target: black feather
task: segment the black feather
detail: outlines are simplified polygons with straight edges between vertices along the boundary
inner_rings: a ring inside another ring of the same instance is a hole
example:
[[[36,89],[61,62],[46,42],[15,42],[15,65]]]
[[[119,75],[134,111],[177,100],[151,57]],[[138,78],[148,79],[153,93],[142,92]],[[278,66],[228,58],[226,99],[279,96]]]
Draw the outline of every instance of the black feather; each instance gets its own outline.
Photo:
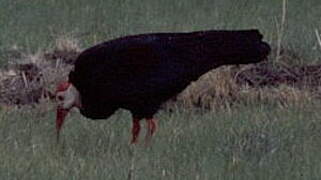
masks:
[[[129,109],[135,118],[148,118],[153,116],[157,111],[163,102],[176,95],[186,88],[191,82],[196,80],[203,74],[214,68],[224,65],[235,64],[244,64],[260,62],[266,58],[270,51],[270,46],[266,43],[262,41],[263,36],[256,30],[243,30],[239,31],[203,31],[188,33],[163,33],[145,34],[125,37],[101,43],[82,52],[76,61],[74,70],[69,74],[69,80],[79,91],[81,95],[82,106],[81,113],[87,117],[95,119],[107,118],[119,108]]]

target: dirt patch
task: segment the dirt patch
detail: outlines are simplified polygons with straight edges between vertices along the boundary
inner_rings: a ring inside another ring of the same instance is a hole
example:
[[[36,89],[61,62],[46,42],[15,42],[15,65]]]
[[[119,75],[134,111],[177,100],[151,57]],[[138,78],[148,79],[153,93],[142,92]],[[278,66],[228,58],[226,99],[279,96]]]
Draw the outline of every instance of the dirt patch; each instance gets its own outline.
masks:
[[[281,61],[277,63],[272,61],[264,62],[257,64],[238,66],[227,66],[216,69],[204,75],[197,81],[193,83],[182,93],[167,103],[166,106],[170,107],[180,105],[187,107],[202,107],[216,109],[229,107],[238,102],[263,101],[274,101],[283,106],[292,103],[298,103],[304,100],[321,97],[320,93],[321,83],[321,65],[290,65],[291,60],[296,61],[299,57],[292,52],[288,51],[282,51]],[[41,53],[41,51],[33,55],[26,55],[20,52],[18,56],[12,56],[12,58],[20,58],[19,63],[11,64],[0,70],[0,104],[9,105],[18,105],[35,104],[44,99],[53,99],[56,84],[66,79],[75,61],[81,50],[73,41],[65,41],[58,43],[57,47],[50,51]]]
[[[75,60],[80,52],[75,49],[71,49],[65,50],[55,49],[50,52],[45,52],[43,53],[39,52],[33,55],[28,55],[22,54],[19,56],[11,57],[10,62],[15,62],[6,66],[0,70],[0,104],[8,106],[13,105],[22,105],[39,103],[43,99],[53,99],[54,95],[54,89],[57,83],[65,80],[72,67]]]
[[[76,59],[79,54],[79,52],[77,51],[71,50],[73,51],[59,50],[54,50],[54,51],[49,53],[45,53],[44,56],[45,60],[50,61],[54,61],[54,63],[58,60],[62,61],[64,63],[69,65],[73,65],[74,64]]]
[[[266,103],[264,102],[274,103],[282,107],[286,107],[293,104],[299,104],[321,98],[321,64],[315,65],[299,65],[292,62],[302,62],[302,58],[297,55],[293,52],[289,50],[282,50],[280,58],[278,62],[268,61],[256,64],[237,66],[229,66],[218,68],[202,76],[198,81],[193,83],[184,91],[172,101],[170,101],[165,105],[171,108],[173,106],[182,105],[186,107],[201,107],[215,110],[223,108],[225,109],[239,103]]]
[[[298,87],[296,88],[309,88],[313,89],[319,87],[321,83],[321,65],[292,66],[266,63],[262,63],[251,67],[240,72],[236,72],[236,80],[238,84],[247,84],[254,87],[275,86],[282,84]]]

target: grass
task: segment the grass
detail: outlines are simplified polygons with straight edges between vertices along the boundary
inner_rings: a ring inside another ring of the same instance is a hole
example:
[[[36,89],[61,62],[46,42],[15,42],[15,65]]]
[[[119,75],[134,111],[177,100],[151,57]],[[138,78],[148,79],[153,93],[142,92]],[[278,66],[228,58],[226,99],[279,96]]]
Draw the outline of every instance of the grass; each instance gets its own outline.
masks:
[[[6,0],[1,0],[0,3],[0,38],[1,62],[4,63],[8,61],[3,55],[14,46],[20,48],[21,50],[34,53],[40,49],[46,49],[52,46],[55,40],[62,36],[70,36],[80,40],[83,47],[88,47],[98,42],[129,34],[153,32],[176,31],[189,31],[209,29],[233,29],[256,28],[260,29],[270,43],[274,46],[278,43],[278,39],[277,24],[281,24],[282,14],[282,1],[247,0],[243,1],[231,0],[199,1],[195,0],[181,1],[174,1],[166,0],[159,2],[144,0],[137,2],[126,0],[119,1],[111,0],[94,0],[90,1],[84,0],[52,0],[48,1],[36,0],[25,1],[21,0],[14,1]],[[282,42],[283,47],[293,50],[300,55],[305,57],[304,61],[313,62],[319,60],[320,55],[315,30],[320,28],[320,23],[319,19],[320,15],[319,0],[311,0],[307,2],[303,2],[299,0],[292,0],[287,2],[286,11],[286,18],[284,24]]]
[[[321,146],[320,139],[321,124],[320,101],[299,106],[292,106],[283,109],[267,104],[245,106],[239,105],[229,111],[211,112],[200,112],[195,110],[177,109],[171,113],[162,111],[158,114],[159,124],[159,130],[152,140],[152,144],[148,147],[144,146],[144,131],[141,135],[140,144],[136,145],[129,145],[131,124],[129,112],[121,111],[108,120],[104,121],[90,121],[75,113],[68,118],[63,130],[61,142],[57,145],[55,141],[54,114],[41,112],[37,109],[30,109],[25,107],[19,111],[1,112],[0,127],[1,131],[0,142],[0,155],[1,159],[0,172],[2,179],[125,179],[260,179],[316,179],[321,176],[321,154],[319,150]],[[55,112],[50,108],[53,106],[48,106],[49,112]]]
[[[44,103],[35,107],[10,108],[0,107],[0,179],[146,179],[269,179],[319,179],[321,172],[320,134],[321,130],[320,101],[291,87],[277,88],[270,94],[264,91],[247,93],[253,95],[244,97],[242,92],[236,92],[228,82],[216,77],[215,81],[221,81],[222,89],[215,88],[217,95],[224,95],[234,91],[237,95],[239,102],[230,106],[222,98],[212,103],[219,109],[207,110],[189,108],[183,109],[174,108],[171,112],[161,111],[157,116],[159,120],[159,129],[150,146],[143,146],[143,131],[140,145],[129,145],[130,138],[131,118],[128,112],[120,111],[106,121],[91,121],[74,112],[69,116],[63,130],[60,143],[56,144],[53,105]],[[142,0],[138,2],[126,0],[117,1],[109,0],[29,0],[0,0],[0,65],[13,62],[9,55],[12,50],[16,50],[31,54],[57,46],[57,41],[67,37],[80,42],[81,46],[85,48],[102,41],[129,34],[171,31],[190,31],[208,29],[232,29],[259,28],[274,49],[279,48],[290,50],[300,57],[292,63],[308,64],[320,62],[320,53],[315,33],[316,29],[320,32],[320,21],[321,13],[319,0],[311,0],[304,2],[297,0],[290,0],[283,6],[282,1],[250,0],[241,1],[235,0],[220,0],[156,1]],[[189,95],[197,94],[192,90]],[[290,99],[289,103],[281,98]],[[283,32],[280,40],[280,28]]]

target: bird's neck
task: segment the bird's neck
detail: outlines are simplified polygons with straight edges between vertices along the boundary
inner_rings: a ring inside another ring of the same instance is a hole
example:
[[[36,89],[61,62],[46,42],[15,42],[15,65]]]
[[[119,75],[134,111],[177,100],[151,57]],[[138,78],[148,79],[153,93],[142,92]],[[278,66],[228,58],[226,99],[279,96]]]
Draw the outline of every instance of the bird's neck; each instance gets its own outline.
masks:
[[[78,90],[71,84],[69,88],[68,87],[68,91],[70,91],[73,95],[75,99],[74,100],[74,106],[80,109],[82,108],[81,97],[81,96]]]

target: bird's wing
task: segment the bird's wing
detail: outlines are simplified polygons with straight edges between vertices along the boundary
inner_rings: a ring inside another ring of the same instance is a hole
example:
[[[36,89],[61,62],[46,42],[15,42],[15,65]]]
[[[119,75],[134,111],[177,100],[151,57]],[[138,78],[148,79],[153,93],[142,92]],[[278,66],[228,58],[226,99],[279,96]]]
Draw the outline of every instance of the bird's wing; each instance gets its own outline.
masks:
[[[124,100],[129,98],[138,99],[143,97],[147,99],[156,96],[162,96],[162,100],[176,94],[182,90],[192,81],[196,80],[201,75],[212,69],[222,65],[235,64],[245,64],[258,62],[265,58],[270,50],[269,46],[265,43],[261,41],[262,35],[256,30],[251,30],[247,31],[211,31],[191,33],[183,33],[144,35],[124,38],[101,44],[87,50],[77,59],[74,72],[70,74],[71,82],[75,84],[79,91],[87,97],[97,100],[111,99]]]
[[[74,71],[71,72],[68,79],[73,83],[83,96],[94,99],[101,98],[112,98],[121,95],[124,91],[128,91],[128,87],[124,88],[128,83],[142,79],[152,71],[156,69],[162,60],[160,58],[156,48],[148,44],[140,43],[119,48],[113,48],[103,47],[103,44],[89,49],[82,53],[78,58],[76,62]],[[131,88],[138,88],[139,84],[138,82],[137,86]]]

